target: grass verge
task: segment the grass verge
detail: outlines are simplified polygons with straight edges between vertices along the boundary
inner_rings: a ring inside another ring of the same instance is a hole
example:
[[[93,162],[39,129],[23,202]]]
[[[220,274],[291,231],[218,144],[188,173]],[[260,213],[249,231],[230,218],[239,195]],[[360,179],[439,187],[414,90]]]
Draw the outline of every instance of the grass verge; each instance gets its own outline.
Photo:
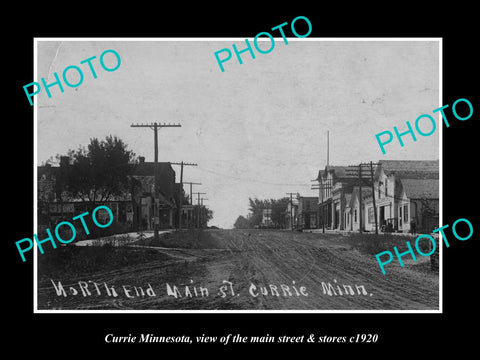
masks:
[[[115,247],[108,244],[101,246],[84,246],[80,247],[74,246],[63,246],[43,254],[38,253],[38,276],[74,275],[119,269],[123,267],[140,264],[156,260],[167,259],[168,256],[151,249],[145,249],[131,248],[127,246],[123,247]]]
[[[187,229],[189,230],[176,231],[168,233],[160,234],[158,241],[151,237],[135,241],[131,244],[154,247],[174,248],[193,249],[212,249],[225,248],[225,245],[215,239],[208,231],[193,229]]]

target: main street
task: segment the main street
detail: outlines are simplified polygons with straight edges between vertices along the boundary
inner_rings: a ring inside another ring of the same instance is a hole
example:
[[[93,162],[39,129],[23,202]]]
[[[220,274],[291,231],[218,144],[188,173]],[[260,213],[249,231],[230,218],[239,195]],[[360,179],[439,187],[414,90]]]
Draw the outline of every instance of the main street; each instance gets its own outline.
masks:
[[[39,269],[39,309],[212,310],[437,310],[439,305],[439,284],[438,273],[429,271],[426,258],[415,263],[406,261],[406,267],[392,266],[387,274],[383,276],[373,255],[361,253],[340,235],[303,233],[271,230],[206,230],[198,232],[183,231],[171,234],[157,244],[147,240],[127,245],[131,250],[148,252],[150,261],[118,268],[72,275],[62,273],[43,275]]]

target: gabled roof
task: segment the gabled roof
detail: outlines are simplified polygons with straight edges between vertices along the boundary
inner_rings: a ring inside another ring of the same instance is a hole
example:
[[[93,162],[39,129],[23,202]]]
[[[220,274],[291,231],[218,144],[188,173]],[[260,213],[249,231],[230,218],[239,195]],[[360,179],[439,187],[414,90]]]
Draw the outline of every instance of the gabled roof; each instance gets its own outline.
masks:
[[[350,207],[353,207],[355,200],[355,199],[359,197],[359,187],[354,187],[353,191],[350,198],[349,203]],[[369,187],[362,187],[362,200],[372,196],[372,189]]]
[[[327,166],[326,168],[329,172],[333,172],[334,175],[338,178],[345,177],[347,174],[346,169],[349,167],[345,166]]]
[[[319,170],[318,175],[316,180],[318,180],[322,177],[326,177],[327,173],[330,172],[332,173],[334,177],[338,179],[343,178],[349,178],[352,176],[348,176],[347,171],[345,171],[351,167],[347,166],[337,166],[327,165],[324,170]]]
[[[348,206],[349,206],[352,198],[352,193],[345,193],[345,202],[347,205]]]
[[[439,199],[439,179],[403,179],[400,181],[404,192],[409,199],[420,199],[424,198],[429,199]]]
[[[394,174],[397,179],[434,179],[438,180],[439,178],[439,172],[432,172],[426,171],[428,172],[416,171],[397,171],[391,173]]]
[[[435,173],[439,172],[439,160],[380,160],[379,163],[387,176],[391,173],[405,173],[412,172]]]
[[[439,160],[380,160],[375,172],[374,179],[378,181],[381,169],[388,176],[393,175],[396,180],[401,179],[439,179]]]

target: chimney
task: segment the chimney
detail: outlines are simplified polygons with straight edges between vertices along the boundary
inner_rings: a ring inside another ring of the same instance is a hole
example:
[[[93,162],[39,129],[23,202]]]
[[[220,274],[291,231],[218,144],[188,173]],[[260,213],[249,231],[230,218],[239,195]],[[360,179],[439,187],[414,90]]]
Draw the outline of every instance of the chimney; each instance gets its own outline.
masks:
[[[140,163],[144,163],[145,161],[145,157],[141,156],[139,156],[139,161]]]

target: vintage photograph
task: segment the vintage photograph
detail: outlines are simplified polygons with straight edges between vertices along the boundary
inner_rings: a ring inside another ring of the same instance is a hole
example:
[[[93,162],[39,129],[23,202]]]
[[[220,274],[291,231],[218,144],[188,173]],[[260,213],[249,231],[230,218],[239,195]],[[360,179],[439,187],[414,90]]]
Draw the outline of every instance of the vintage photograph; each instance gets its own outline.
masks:
[[[286,312],[436,312],[441,311],[442,260],[437,232],[441,219],[442,117],[435,109],[441,108],[441,38],[289,38],[276,37],[273,44],[267,36],[255,40],[251,38],[110,38],[36,38],[35,43],[35,83],[31,91],[35,117],[35,224],[38,247],[34,249],[34,291],[36,312],[84,311],[153,312]],[[394,254],[383,270],[376,255],[388,251]],[[435,241],[415,242],[424,233]],[[230,53],[230,59],[219,64]]]

